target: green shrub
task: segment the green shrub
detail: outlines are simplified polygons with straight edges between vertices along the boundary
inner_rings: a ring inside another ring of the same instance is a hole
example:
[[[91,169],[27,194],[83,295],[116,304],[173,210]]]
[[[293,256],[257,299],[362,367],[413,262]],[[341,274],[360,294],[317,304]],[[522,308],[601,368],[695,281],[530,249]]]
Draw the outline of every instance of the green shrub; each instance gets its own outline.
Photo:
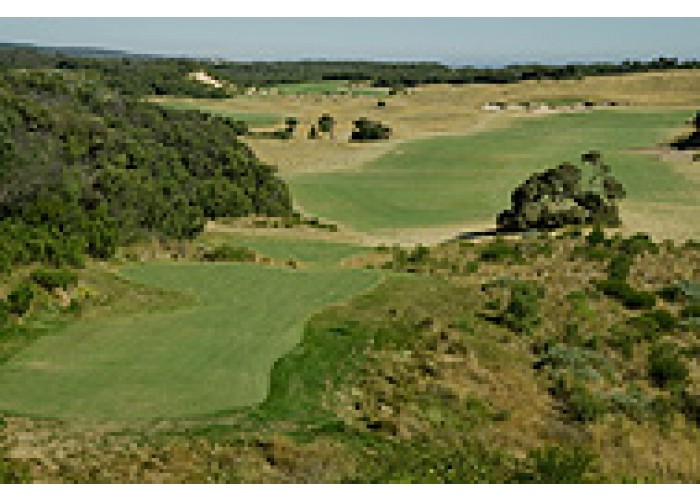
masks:
[[[575,385],[568,393],[564,401],[567,407],[566,412],[571,419],[581,422],[591,422],[598,419],[608,412],[609,409],[607,401],[598,395],[594,394],[582,385]]]
[[[605,234],[600,225],[596,225],[590,233],[585,237],[586,243],[590,246],[597,246],[605,244],[607,240],[606,239]]]
[[[527,458],[518,464],[518,468],[512,476],[511,481],[521,483],[558,484],[586,483],[592,480],[591,476],[596,460],[595,455],[579,447],[568,449],[557,446],[546,446],[540,449],[528,452]]]
[[[673,331],[677,327],[678,323],[677,319],[667,311],[658,309],[650,311],[646,312],[639,316],[630,319],[629,324],[639,332],[641,337],[647,340],[652,340],[662,334]]]
[[[596,288],[607,296],[617,299],[628,309],[649,309],[655,306],[656,302],[656,298],[654,294],[642,291],[635,290],[627,283],[623,281],[611,280],[596,283]]]
[[[30,476],[28,467],[23,463],[8,458],[0,454],[0,484],[25,484],[30,482]]]
[[[256,253],[248,248],[244,247],[235,247],[227,244],[223,244],[213,249],[206,251],[202,256],[203,260],[211,262],[254,262],[256,259]]]
[[[638,255],[647,252],[654,254],[658,254],[658,245],[654,243],[648,235],[642,233],[638,233],[621,241],[619,248],[620,251],[630,255]]]
[[[8,308],[9,312],[18,316],[23,316],[30,308],[32,300],[34,297],[34,292],[31,286],[27,283],[21,283],[14,289],[10,293],[7,298]]]
[[[684,294],[682,288],[677,285],[669,285],[658,290],[657,295],[667,302],[671,303],[675,303],[679,302],[684,298]]]
[[[608,279],[612,281],[626,281],[629,275],[634,258],[631,254],[623,253],[617,253],[611,260],[608,269]]]
[[[363,141],[388,139],[391,134],[391,129],[388,127],[377,121],[372,121],[365,118],[361,118],[353,122],[355,128],[352,132],[351,137],[351,141]]]
[[[696,425],[700,426],[700,394],[693,394],[686,390],[682,390],[680,397],[680,408],[685,417]]]
[[[0,299],[0,331],[6,326],[9,321],[9,308],[8,304],[4,300]]]
[[[10,256],[4,251],[0,250],[0,275],[10,274],[11,271],[12,263]]]
[[[541,323],[539,301],[543,296],[543,290],[535,283],[516,281],[511,286],[510,299],[503,316],[503,323],[510,329],[518,333],[531,333]]]
[[[603,261],[611,257],[613,250],[607,246],[600,245],[594,246],[586,245],[582,245],[574,248],[572,252],[572,256],[580,256],[588,260],[597,261]]]
[[[78,279],[77,274],[70,270],[66,269],[56,269],[40,268],[33,271],[30,275],[30,279],[35,283],[46,290],[51,291],[57,288],[67,289],[68,287],[77,285]]]
[[[510,245],[501,239],[496,239],[488,244],[486,247],[480,250],[479,255],[480,260],[488,262],[494,262],[511,261],[520,263],[524,261],[521,250],[518,246]]]
[[[648,370],[649,378],[655,386],[662,388],[672,388],[684,384],[689,374],[689,370],[682,360],[679,351],[675,345],[669,343],[655,344],[650,351],[648,358]]]
[[[413,250],[413,251],[408,254],[407,261],[411,263],[425,263],[428,259],[430,255],[430,249],[422,245],[417,245]]]
[[[680,316],[685,319],[700,318],[700,303],[693,303],[695,304],[690,304],[683,308],[680,313]]]

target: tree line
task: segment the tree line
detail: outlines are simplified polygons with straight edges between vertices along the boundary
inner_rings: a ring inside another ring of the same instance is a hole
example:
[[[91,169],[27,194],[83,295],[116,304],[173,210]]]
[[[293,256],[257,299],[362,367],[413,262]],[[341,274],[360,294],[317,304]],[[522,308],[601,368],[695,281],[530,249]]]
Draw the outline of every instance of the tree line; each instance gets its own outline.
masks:
[[[307,61],[239,62],[157,57],[105,55],[97,50],[91,58],[88,52],[62,52],[58,49],[49,51],[25,46],[0,45],[0,69],[67,69],[89,71],[97,75],[109,86],[126,95],[174,95],[215,98],[230,96],[230,90],[206,85],[188,78],[192,72],[204,71],[217,79],[231,82],[240,87],[258,87],[326,80],[348,80],[354,82],[370,82],[373,86],[398,88],[437,83],[464,84],[480,83],[485,84],[515,83],[526,80],[550,80],[573,79],[598,75],[611,75],[673,69],[687,69],[700,68],[700,61],[692,60],[682,61],[675,58],[663,57],[646,61],[626,60],[618,63],[608,62],[557,65],[529,64],[510,65],[500,68],[483,68],[471,66],[453,67],[433,62],[395,63],[363,61]]]

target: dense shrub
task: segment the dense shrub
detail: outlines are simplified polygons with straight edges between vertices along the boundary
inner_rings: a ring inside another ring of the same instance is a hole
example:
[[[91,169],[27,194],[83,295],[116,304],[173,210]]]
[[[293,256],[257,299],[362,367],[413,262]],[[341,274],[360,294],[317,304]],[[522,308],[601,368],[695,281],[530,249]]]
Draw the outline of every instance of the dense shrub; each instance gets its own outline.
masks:
[[[510,244],[499,238],[489,243],[479,251],[479,256],[480,260],[488,262],[495,262],[510,261],[520,263],[524,261],[522,253],[519,246]]]
[[[352,132],[351,137],[351,141],[362,141],[381,140],[388,139],[391,134],[391,129],[380,122],[368,120],[367,118],[361,118],[353,122],[355,128]]]
[[[9,320],[9,306],[6,301],[0,299],[0,331],[6,326]]]
[[[512,477],[512,481],[520,483],[557,484],[585,483],[592,480],[591,476],[596,460],[595,455],[579,447],[565,448],[557,446],[548,446],[528,452],[526,459],[522,460]]]
[[[34,296],[34,292],[31,286],[27,283],[21,283],[11,291],[7,298],[8,310],[11,313],[17,316],[23,316],[29,309]]]
[[[682,318],[689,319],[696,318],[700,318],[700,303],[694,303],[686,306],[681,310],[680,315]]]
[[[599,395],[591,392],[586,386],[576,384],[568,390],[562,399],[566,406],[566,413],[572,420],[580,422],[591,422],[599,419],[609,411],[608,401]]]
[[[633,255],[625,253],[617,253],[611,260],[608,269],[608,279],[611,281],[626,281],[629,275],[634,259]]]
[[[590,233],[585,237],[586,243],[590,246],[596,246],[605,244],[607,240],[606,239],[605,234],[600,225],[596,225]]]
[[[657,244],[654,243],[649,236],[643,233],[638,233],[621,241],[619,247],[619,251],[623,252],[630,255],[639,255],[648,252],[654,254],[658,254],[659,249]]]
[[[689,370],[682,360],[679,352],[675,345],[667,343],[653,345],[648,357],[648,370],[649,378],[655,386],[662,388],[671,388],[683,384],[686,380],[689,374]]]
[[[517,281],[510,286],[510,297],[502,318],[505,325],[510,329],[518,333],[532,333],[541,321],[539,300],[544,296],[543,291],[536,283]]]
[[[153,236],[178,239],[191,238],[202,231],[207,218],[253,215],[284,216],[291,214],[291,201],[288,189],[273,168],[260,162],[246,145],[238,140],[239,126],[229,119],[191,111],[168,110],[109,90],[104,81],[76,71],[3,72],[0,79],[0,144],[7,144],[11,154],[3,153],[0,186],[0,271],[8,266],[36,261],[58,266],[81,266],[85,254],[99,259],[112,256],[118,245]]]
[[[657,292],[657,295],[667,302],[676,303],[680,301],[684,298],[684,294],[682,288],[677,285],[671,285],[660,288]]]
[[[608,280],[596,283],[596,288],[608,296],[617,299],[627,308],[632,309],[651,309],[656,303],[656,298],[654,294],[648,292],[635,290],[626,282],[615,280]]]
[[[211,250],[205,251],[202,256],[202,260],[213,262],[254,262],[256,259],[256,253],[248,248],[244,247],[237,247],[226,244],[223,244]]]
[[[673,331],[677,326],[678,322],[676,318],[666,310],[656,309],[655,310],[646,312],[639,316],[630,319],[629,324],[640,334],[640,338],[647,340],[653,340],[663,334]]]
[[[76,273],[68,269],[54,269],[40,268],[33,271],[30,275],[30,279],[36,284],[49,291],[59,288],[66,289],[71,286],[75,286],[78,282],[78,278]]]

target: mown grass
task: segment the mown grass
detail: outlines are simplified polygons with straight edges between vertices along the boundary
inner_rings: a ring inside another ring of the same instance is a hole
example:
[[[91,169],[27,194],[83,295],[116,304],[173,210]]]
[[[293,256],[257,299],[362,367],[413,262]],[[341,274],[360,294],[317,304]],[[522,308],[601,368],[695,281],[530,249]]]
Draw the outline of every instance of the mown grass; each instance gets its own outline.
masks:
[[[300,175],[290,180],[294,196],[306,211],[362,230],[427,226],[493,219],[497,213],[508,206],[511,191],[532,172],[555,166],[563,161],[577,161],[581,153],[593,149],[600,150],[626,188],[630,200],[649,202],[699,203],[686,179],[661,160],[626,151],[631,148],[651,147],[669,138],[688,116],[685,110],[653,111],[620,111],[616,110],[560,115],[520,120],[510,128],[488,131],[464,137],[442,137],[410,142],[354,171]]]
[[[0,367],[0,409],[18,413],[71,419],[124,420],[199,415],[260,403],[267,395],[270,370],[274,362],[299,342],[304,322],[309,315],[330,303],[342,300],[367,288],[378,279],[376,273],[357,270],[328,270],[298,271],[242,264],[146,264],[123,269],[124,276],[139,283],[188,294],[197,297],[196,305],[172,310],[104,318],[98,317],[78,322],[55,334],[43,336]]]

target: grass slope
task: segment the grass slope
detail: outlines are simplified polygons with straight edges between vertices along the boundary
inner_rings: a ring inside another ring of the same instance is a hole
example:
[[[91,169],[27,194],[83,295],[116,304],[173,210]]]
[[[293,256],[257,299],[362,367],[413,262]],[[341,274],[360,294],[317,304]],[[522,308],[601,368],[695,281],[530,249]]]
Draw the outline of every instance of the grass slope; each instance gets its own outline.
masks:
[[[254,113],[224,109],[216,101],[205,103],[189,100],[161,100],[155,101],[161,106],[169,109],[190,111],[195,110],[215,116],[227,117],[244,122],[253,127],[263,127],[272,126],[281,122],[281,116],[265,113]]]
[[[576,161],[582,152],[593,149],[601,150],[627,189],[630,200],[649,202],[672,202],[698,204],[697,197],[684,177],[674,172],[670,166],[654,158],[625,151],[630,148],[649,147],[666,139],[688,116],[687,110],[667,111],[604,111],[559,115],[521,120],[509,128],[484,132],[464,137],[441,137],[407,143],[356,171],[300,175],[290,180],[294,196],[306,211],[363,230],[438,225],[489,219],[508,205],[510,192],[532,172],[554,166],[565,160]]]
[[[309,315],[326,305],[346,298],[365,289],[377,280],[376,273],[354,270],[294,271],[260,266],[231,264],[146,264],[125,269],[122,274],[136,282],[195,295],[199,299],[197,305],[172,311],[87,320],[73,325],[59,334],[46,336],[0,367],[0,408],[15,412],[65,418],[121,420],[196,415],[260,403],[267,395],[270,370],[274,362],[299,342],[304,322]]]
[[[292,259],[305,264],[318,265],[334,265],[347,258],[366,250],[361,247],[347,243],[307,239],[295,239],[291,237],[257,236],[240,234],[212,233],[206,233],[201,235],[198,241],[212,245],[228,244],[234,246],[247,247],[263,255],[279,261]]]

